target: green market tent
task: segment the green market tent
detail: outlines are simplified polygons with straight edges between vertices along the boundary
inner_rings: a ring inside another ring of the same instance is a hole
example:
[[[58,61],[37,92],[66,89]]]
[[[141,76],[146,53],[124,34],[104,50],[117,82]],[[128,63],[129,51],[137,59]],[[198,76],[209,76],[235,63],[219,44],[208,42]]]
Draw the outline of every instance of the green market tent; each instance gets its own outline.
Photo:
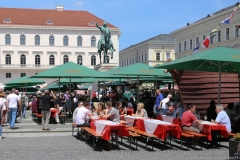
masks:
[[[240,66],[239,68],[240,62],[240,50],[233,49],[225,47],[216,47],[218,48],[211,49],[206,51],[181,58],[161,65],[156,66],[153,68],[159,68],[177,70],[189,70],[200,71],[217,72],[219,73],[218,88],[218,103],[220,104],[221,83],[221,72],[238,73],[240,73]]]
[[[151,69],[152,67],[148,65],[141,63],[136,63],[131,65],[123,67],[117,72],[117,71],[111,74],[113,75],[120,76],[136,76],[138,80],[137,99],[138,103],[139,101],[139,83],[140,77],[143,78],[147,78],[148,76],[154,78],[156,79],[154,80],[158,80],[158,78],[165,79],[163,78],[170,79],[171,77],[171,75],[170,74],[166,74],[162,71],[164,70],[155,69]]]
[[[44,84],[45,82],[42,80],[41,80],[34,78],[30,78],[26,76],[23,77],[9,81],[10,82],[5,83],[5,85],[10,86],[31,86],[40,84]]]
[[[68,62],[68,63],[63,64],[50,69],[44,71],[39,73],[34,76],[31,77],[34,78],[71,78],[81,78],[98,77],[96,78],[103,77],[109,77],[109,75],[103,73],[86,67],[72,62]]]

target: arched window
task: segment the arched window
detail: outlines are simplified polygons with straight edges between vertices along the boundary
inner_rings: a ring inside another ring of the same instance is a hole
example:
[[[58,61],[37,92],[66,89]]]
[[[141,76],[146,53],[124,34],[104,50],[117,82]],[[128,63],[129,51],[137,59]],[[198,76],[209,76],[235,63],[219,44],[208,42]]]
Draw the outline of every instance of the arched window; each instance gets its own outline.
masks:
[[[49,38],[49,46],[54,46],[54,36],[52,34]]]
[[[20,62],[21,66],[26,66],[26,56],[25,55],[21,55],[20,58]]]
[[[9,65],[11,64],[11,55],[9,54],[8,53],[5,57],[5,63]]]
[[[80,55],[78,55],[77,60],[77,64],[82,65],[82,56]]]
[[[26,39],[25,35],[21,35],[20,38],[20,45],[26,45]]]
[[[91,46],[96,46],[96,39],[93,35],[91,38]]]
[[[79,36],[77,38],[77,46],[82,46],[82,38],[83,37]]]
[[[41,36],[37,35],[35,37],[35,45],[40,45],[40,37]]]
[[[55,59],[54,55],[50,55],[49,58],[49,65],[55,65]]]
[[[107,57],[106,55],[105,59],[106,63],[109,63],[110,60],[108,55]]]
[[[68,36],[64,36],[63,39],[63,46],[68,46]]]
[[[68,62],[69,61],[69,57],[66,55],[64,55],[63,60],[63,62],[64,64]]]
[[[92,56],[91,57],[91,65],[96,65],[96,56],[94,55]]]
[[[11,36],[8,34],[6,34],[5,37],[5,45],[11,45]]]
[[[35,67],[40,67],[40,55],[36,55],[35,58]]]

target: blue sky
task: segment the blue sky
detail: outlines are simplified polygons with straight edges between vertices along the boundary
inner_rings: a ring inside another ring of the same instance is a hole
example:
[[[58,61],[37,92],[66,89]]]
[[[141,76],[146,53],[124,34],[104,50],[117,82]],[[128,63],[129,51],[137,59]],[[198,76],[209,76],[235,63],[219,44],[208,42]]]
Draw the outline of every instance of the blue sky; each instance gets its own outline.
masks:
[[[120,37],[120,50],[137,43],[152,37],[159,34],[169,33],[175,30],[184,26],[189,22],[190,23],[194,22],[210,14],[223,8],[237,3],[237,0],[0,0],[0,7],[25,8],[31,8],[54,9],[56,4],[63,5],[66,10],[86,10],[92,13],[110,23],[120,28],[122,34]]]

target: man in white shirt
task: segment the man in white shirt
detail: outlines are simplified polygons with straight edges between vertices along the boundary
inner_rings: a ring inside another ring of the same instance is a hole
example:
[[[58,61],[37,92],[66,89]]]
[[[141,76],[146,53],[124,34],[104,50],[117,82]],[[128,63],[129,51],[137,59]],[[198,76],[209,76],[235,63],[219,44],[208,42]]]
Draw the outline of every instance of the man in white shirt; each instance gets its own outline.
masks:
[[[9,120],[10,124],[10,129],[14,129],[16,117],[17,111],[17,106],[19,105],[21,109],[21,105],[20,98],[17,94],[16,96],[16,90],[14,89],[12,89],[11,94],[8,95],[6,103],[7,109],[8,111],[9,109],[9,116],[10,122]]]
[[[165,115],[167,115],[167,113],[169,109],[170,106],[174,104],[172,102],[171,104],[170,98],[172,98],[171,94],[170,96],[169,94],[166,99],[165,97],[160,103],[160,107],[157,109],[161,110],[160,113],[160,114]]]
[[[224,110],[223,106],[220,104],[221,105],[216,105],[216,109],[217,115],[215,122],[212,118],[211,122],[216,124],[220,124],[224,125],[229,133],[231,132],[231,123],[229,118],[227,114]],[[212,130],[212,145],[216,145],[217,143],[216,133],[215,131],[213,132]]]
[[[90,127],[90,125],[86,120],[87,115],[90,119],[92,116],[92,115],[89,109],[90,108],[90,104],[88,102],[86,103],[85,104],[85,105],[80,107],[77,112],[76,119],[76,123],[78,127]]]

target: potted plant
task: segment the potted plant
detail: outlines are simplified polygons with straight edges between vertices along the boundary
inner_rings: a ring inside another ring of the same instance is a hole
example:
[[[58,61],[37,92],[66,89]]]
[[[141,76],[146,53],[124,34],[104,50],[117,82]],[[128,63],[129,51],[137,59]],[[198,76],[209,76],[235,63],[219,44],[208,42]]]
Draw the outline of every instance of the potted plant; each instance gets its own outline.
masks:
[[[232,159],[240,159],[240,133],[237,133],[233,138],[229,140],[229,158]]]

